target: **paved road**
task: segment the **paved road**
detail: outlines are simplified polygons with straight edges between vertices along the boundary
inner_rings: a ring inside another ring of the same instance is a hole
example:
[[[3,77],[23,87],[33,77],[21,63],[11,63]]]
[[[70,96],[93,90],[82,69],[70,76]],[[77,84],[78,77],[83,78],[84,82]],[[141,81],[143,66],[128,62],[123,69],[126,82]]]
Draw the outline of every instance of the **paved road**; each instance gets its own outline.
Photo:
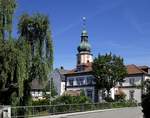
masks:
[[[139,107],[135,108],[128,108],[115,110],[105,111],[92,113],[86,114],[80,114],[72,116],[68,116],[65,118],[142,118],[142,115],[141,108]]]
[[[123,108],[119,109],[107,110],[100,110],[94,111],[75,113],[66,114],[56,115],[51,116],[39,117],[34,117],[37,118],[143,118],[142,115],[142,111],[141,113],[142,108],[140,107],[134,107],[132,108]]]

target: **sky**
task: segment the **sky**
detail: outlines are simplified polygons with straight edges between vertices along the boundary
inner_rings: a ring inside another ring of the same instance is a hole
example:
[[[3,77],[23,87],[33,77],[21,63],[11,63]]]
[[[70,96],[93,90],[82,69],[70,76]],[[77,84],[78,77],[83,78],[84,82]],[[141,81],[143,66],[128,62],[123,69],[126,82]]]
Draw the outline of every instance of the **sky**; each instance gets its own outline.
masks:
[[[150,66],[150,6],[150,0],[17,0],[17,7],[16,11],[14,15],[13,28],[13,33],[14,37],[18,37],[17,25],[19,18],[21,14],[26,13],[33,14],[39,12],[49,16],[51,30],[52,32],[52,37],[54,45],[54,68],[59,68],[62,66],[66,69],[73,69],[76,65],[76,61],[77,47],[80,42],[80,37],[82,29],[83,24],[82,17],[86,17],[86,28],[88,32],[89,38],[89,42],[92,47],[92,53],[95,58],[99,54],[103,54],[111,52],[115,54],[124,58],[125,65],[126,64],[146,65]]]

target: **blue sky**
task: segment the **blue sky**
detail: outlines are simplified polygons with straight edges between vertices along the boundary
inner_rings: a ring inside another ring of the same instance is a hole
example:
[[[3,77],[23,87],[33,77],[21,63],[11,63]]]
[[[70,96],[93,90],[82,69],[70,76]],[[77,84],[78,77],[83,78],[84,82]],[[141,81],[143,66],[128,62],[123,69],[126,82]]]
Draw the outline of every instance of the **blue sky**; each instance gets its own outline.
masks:
[[[125,64],[148,65],[150,66],[150,6],[150,0],[18,0],[18,5],[15,13],[14,26],[13,36],[17,37],[17,25],[19,17],[22,13],[26,12],[31,14],[39,12],[48,15],[51,23],[52,36],[54,44],[54,68],[62,66],[67,69],[75,68],[76,63],[76,59],[77,47],[80,42],[80,36],[82,28],[82,21],[81,19],[84,15],[87,19],[86,25],[89,36],[89,41],[92,47],[92,52],[95,57],[98,53],[103,54],[110,52],[121,56],[124,58]]]

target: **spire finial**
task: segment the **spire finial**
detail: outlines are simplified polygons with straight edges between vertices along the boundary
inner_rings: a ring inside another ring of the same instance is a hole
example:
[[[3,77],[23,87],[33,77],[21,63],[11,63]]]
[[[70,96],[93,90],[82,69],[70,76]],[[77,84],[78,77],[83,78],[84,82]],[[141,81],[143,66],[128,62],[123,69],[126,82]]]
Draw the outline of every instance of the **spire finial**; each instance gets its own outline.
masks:
[[[87,29],[86,28],[86,17],[82,17],[83,23],[83,30]]]

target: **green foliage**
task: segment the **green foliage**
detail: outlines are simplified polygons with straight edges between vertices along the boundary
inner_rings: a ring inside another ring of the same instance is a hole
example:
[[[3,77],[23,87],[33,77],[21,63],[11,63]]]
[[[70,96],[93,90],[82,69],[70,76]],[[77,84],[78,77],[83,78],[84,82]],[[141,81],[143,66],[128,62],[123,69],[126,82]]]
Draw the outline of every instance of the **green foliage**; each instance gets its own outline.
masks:
[[[0,0],[0,39],[5,40],[7,39],[5,38],[11,39],[12,26],[12,22],[13,16],[16,6],[16,0]],[[5,36],[8,35],[10,36]]]
[[[126,68],[124,65],[123,60],[122,58],[115,55],[112,55],[111,53],[109,54],[101,55],[97,55],[99,56],[95,58],[92,66],[93,70],[93,75],[95,76],[96,88],[97,89],[105,89],[107,90],[107,94],[109,98],[109,93],[110,89],[116,85],[118,81],[119,82],[122,82],[127,73]]]
[[[18,24],[18,26],[20,37],[24,37],[29,43],[31,45],[32,55],[33,56],[39,55],[42,60],[46,63],[47,63],[50,70],[52,70],[53,60],[53,46],[51,36],[51,32],[49,27],[49,23],[48,16],[47,16],[40,14],[37,13],[32,16],[27,15],[29,14],[24,14],[22,15]],[[44,49],[44,53],[43,51]]]
[[[108,102],[114,102],[114,100],[110,97],[106,96],[108,97],[105,97],[105,101]]]
[[[44,98],[49,99],[50,99],[49,101],[49,103],[51,99],[55,98],[58,94],[56,90],[56,86],[55,88],[54,83],[52,77],[50,82],[50,80],[46,82],[46,85],[44,91]],[[48,92],[50,93],[47,93]]]
[[[53,49],[48,17],[41,14],[36,14],[30,17],[28,14],[24,14],[21,18],[18,25],[20,35],[18,40],[13,40],[11,36],[12,28],[12,24],[13,14],[16,7],[16,1],[14,0],[0,0],[0,63],[0,104],[14,105],[22,105],[22,106],[31,104],[31,100],[30,91],[31,90],[30,85],[33,79],[40,79],[41,81],[42,82],[48,79],[48,75],[52,69],[53,65]]]
[[[38,99],[40,100],[32,101],[32,106],[47,105],[49,105],[49,99],[40,99],[42,100]]]
[[[85,96],[85,92],[82,88],[80,94],[81,96]]]
[[[115,95],[115,101],[123,101],[121,102],[125,101],[126,94],[122,92],[119,94]]]
[[[48,78],[48,67],[47,69],[45,62],[44,64],[38,56],[34,57],[33,57],[32,61],[32,65],[30,69],[30,79],[31,77],[33,81],[33,79],[37,79],[41,80],[41,83],[45,81],[43,80],[47,80]]]
[[[46,16],[38,13],[31,16],[27,14],[23,14],[20,18],[20,20],[18,24],[19,33],[21,38],[22,38],[30,44],[31,50],[31,55],[32,57],[31,62],[31,66],[30,71],[29,78],[35,79],[39,79],[43,85],[44,87],[48,79],[48,75],[52,69],[53,65],[53,49],[50,29],[49,27],[49,23],[48,16]]]
[[[9,40],[4,43],[1,43],[0,54],[0,59],[1,63],[0,64],[0,79],[1,77],[0,84],[0,102],[4,104],[15,104],[11,102],[15,101],[17,105],[18,103],[19,105],[19,100],[23,97],[24,87],[24,82],[27,78],[28,80],[28,75],[27,70],[28,72],[26,57],[25,53],[24,53],[20,50],[16,44],[16,42],[12,40]],[[7,102],[6,100],[7,98]]]
[[[91,101],[88,97],[84,96],[75,96],[63,95],[65,96],[61,96],[57,98],[53,101],[52,100],[52,104],[56,105],[59,104],[57,105],[62,104],[78,104],[91,103]]]
[[[56,92],[56,87],[54,85],[53,79],[52,77],[50,84],[51,82],[50,88],[51,86],[50,90],[52,98],[53,97],[54,97],[59,94]]]

